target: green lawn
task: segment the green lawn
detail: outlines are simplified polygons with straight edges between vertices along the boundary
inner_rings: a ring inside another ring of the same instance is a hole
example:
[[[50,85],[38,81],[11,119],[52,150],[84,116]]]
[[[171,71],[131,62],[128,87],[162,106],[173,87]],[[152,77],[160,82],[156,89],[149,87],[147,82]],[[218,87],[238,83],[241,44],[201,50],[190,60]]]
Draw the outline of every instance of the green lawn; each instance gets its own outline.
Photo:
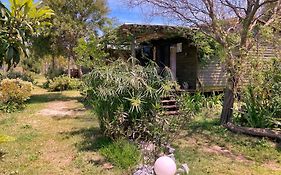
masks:
[[[255,138],[232,133],[220,126],[218,116],[216,118],[212,117],[205,117],[210,115],[210,111],[207,112],[202,114],[187,126],[180,139],[176,141],[175,147],[178,148],[176,154],[177,159],[182,163],[188,163],[192,175],[216,174],[238,175],[281,175],[281,145],[266,139]]]
[[[98,138],[101,137],[98,127],[98,123],[89,110],[84,111],[83,106],[79,101],[81,97],[77,91],[71,91],[60,93],[51,93],[39,88],[36,88],[30,101],[27,107],[24,111],[11,114],[0,114],[0,133],[15,137],[16,141],[3,144],[0,145],[2,156],[0,163],[0,174],[24,174],[29,175],[36,174],[70,174],[121,174],[121,171],[117,169],[109,170],[103,169],[103,158],[97,153],[98,145]],[[54,105],[61,100],[70,108],[62,111],[81,111],[75,116],[62,116],[59,112],[59,116],[42,116],[39,111],[44,109],[48,109],[50,103]]]
[[[0,114],[0,133],[15,137],[15,141],[0,145],[1,154],[0,169],[0,174],[52,175],[65,174],[69,175],[90,174],[129,174],[127,171],[116,168],[107,170],[104,158],[99,154],[99,150],[105,139],[100,135],[97,118],[90,111],[85,109],[82,103],[80,103],[81,97],[77,91],[69,91],[61,93],[52,93],[37,87],[34,90],[32,98],[24,111],[11,114]],[[202,117],[212,115],[204,113],[188,125],[182,133],[181,138],[174,142],[174,146],[177,148],[176,155],[178,162],[187,163],[190,167],[192,175],[209,174],[230,174],[249,175],[272,174],[281,175],[281,147],[265,139],[258,139],[234,134],[227,131],[218,125],[218,119],[211,117]],[[55,110],[59,111],[56,117],[52,115]],[[63,115],[64,112],[69,115]]]

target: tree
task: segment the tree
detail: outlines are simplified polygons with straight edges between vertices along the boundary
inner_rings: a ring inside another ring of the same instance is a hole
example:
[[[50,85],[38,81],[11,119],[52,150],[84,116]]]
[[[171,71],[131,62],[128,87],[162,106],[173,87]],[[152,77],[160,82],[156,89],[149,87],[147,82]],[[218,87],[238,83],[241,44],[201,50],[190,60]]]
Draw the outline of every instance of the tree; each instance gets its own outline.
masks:
[[[70,76],[70,62],[72,59],[77,60],[77,56],[74,50],[75,47],[77,47],[78,39],[82,38],[86,38],[93,34],[97,35],[97,34],[107,22],[108,20],[106,16],[108,12],[108,9],[105,0],[43,0],[43,3],[51,7],[55,12],[56,16],[53,20],[54,26],[52,30],[51,37],[52,47],[54,51],[68,58],[68,72]]]
[[[100,63],[105,61],[105,58],[109,55],[105,52],[104,48],[104,44],[102,44],[103,41],[95,36],[96,35],[90,35],[86,41],[84,38],[79,39],[77,45],[77,47],[73,49],[76,53],[78,57],[77,60],[78,65],[80,65],[86,68],[92,69],[96,65],[100,64]]]
[[[19,63],[21,55],[23,54],[27,57],[27,46],[30,45],[30,39],[32,35],[40,33],[40,29],[51,23],[46,22],[46,19],[48,19],[53,15],[53,11],[47,6],[43,6],[42,4],[38,3],[34,3],[33,0],[10,0],[11,11],[6,8],[0,1],[0,18],[1,16],[0,24],[1,28],[0,29],[0,65],[7,64],[9,70],[12,66],[16,66]]]
[[[238,0],[234,1],[230,0],[155,0],[128,0],[131,5],[151,5],[154,9],[153,13],[157,15],[161,14],[167,17],[171,17],[179,23],[188,26],[192,26],[198,28],[200,31],[213,38],[221,45],[226,55],[223,61],[227,69],[228,79],[224,97],[223,108],[221,115],[221,124],[225,126],[230,125],[232,121],[234,100],[235,100],[235,95],[238,87],[241,82],[241,74],[243,71],[239,66],[244,60],[252,46],[256,32],[257,27],[261,22],[266,26],[271,25],[278,17],[278,13],[280,13],[281,7],[280,9],[281,0]]]

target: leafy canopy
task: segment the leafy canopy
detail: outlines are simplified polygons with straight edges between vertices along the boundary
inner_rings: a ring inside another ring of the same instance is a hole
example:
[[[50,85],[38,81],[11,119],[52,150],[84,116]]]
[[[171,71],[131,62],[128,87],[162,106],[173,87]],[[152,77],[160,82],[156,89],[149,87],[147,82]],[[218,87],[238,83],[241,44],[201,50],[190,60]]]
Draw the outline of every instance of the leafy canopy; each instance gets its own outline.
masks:
[[[27,57],[27,46],[30,45],[30,40],[31,36],[36,34],[40,34],[40,28],[47,26],[45,25],[50,25],[50,23],[47,23],[46,20],[51,18],[54,14],[52,10],[47,6],[44,6],[39,3],[34,3],[33,0],[10,0],[11,7],[11,11],[5,7],[3,3],[0,2],[0,18],[1,16],[0,24],[1,28],[0,29],[0,65],[3,65],[5,62],[8,66],[8,70],[11,66],[15,66],[20,62],[20,58],[23,54]]]

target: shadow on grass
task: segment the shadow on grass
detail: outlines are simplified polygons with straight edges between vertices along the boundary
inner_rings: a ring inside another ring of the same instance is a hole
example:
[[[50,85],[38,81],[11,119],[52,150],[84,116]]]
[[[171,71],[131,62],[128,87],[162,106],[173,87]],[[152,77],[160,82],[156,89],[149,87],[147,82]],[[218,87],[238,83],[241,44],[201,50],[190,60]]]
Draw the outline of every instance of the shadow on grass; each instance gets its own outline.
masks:
[[[66,96],[59,92],[53,92],[55,93],[41,94],[31,96],[30,101],[29,99],[29,104],[42,103],[44,103],[58,100],[63,101],[68,101],[75,100],[82,101],[83,98],[81,97],[72,97]]]
[[[186,129],[188,132],[188,136],[193,136],[191,135],[196,134],[200,133],[201,134],[207,131],[213,134],[222,134],[224,133],[226,129],[221,126],[219,120],[220,119],[207,119],[209,120],[204,120],[194,121],[189,124],[188,125]]]
[[[112,144],[112,140],[109,138],[104,136],[98,127],[95,127],[91,128],[85,128],[77,130],[64,133],[61,133],[69,137],[80,135],[78,136],[82,136],[83,140],[79,143],[76,144],[76,148],[77,147],[79,151],[98,151],[98,150],[111,144]]]

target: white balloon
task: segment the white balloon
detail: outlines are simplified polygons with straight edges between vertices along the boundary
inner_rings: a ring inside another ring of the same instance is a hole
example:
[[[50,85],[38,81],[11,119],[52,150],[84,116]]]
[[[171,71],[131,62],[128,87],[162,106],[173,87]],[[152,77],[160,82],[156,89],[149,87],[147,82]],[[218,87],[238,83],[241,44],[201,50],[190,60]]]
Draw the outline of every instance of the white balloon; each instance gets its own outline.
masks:
[[[175,175],[177,169],[176,168],[176,162],[175,164],[174,160],[167,156],[163,156],[159,158],[158,158],[155,163],[154,166],[154,170],[156,174],[157,175]]]

